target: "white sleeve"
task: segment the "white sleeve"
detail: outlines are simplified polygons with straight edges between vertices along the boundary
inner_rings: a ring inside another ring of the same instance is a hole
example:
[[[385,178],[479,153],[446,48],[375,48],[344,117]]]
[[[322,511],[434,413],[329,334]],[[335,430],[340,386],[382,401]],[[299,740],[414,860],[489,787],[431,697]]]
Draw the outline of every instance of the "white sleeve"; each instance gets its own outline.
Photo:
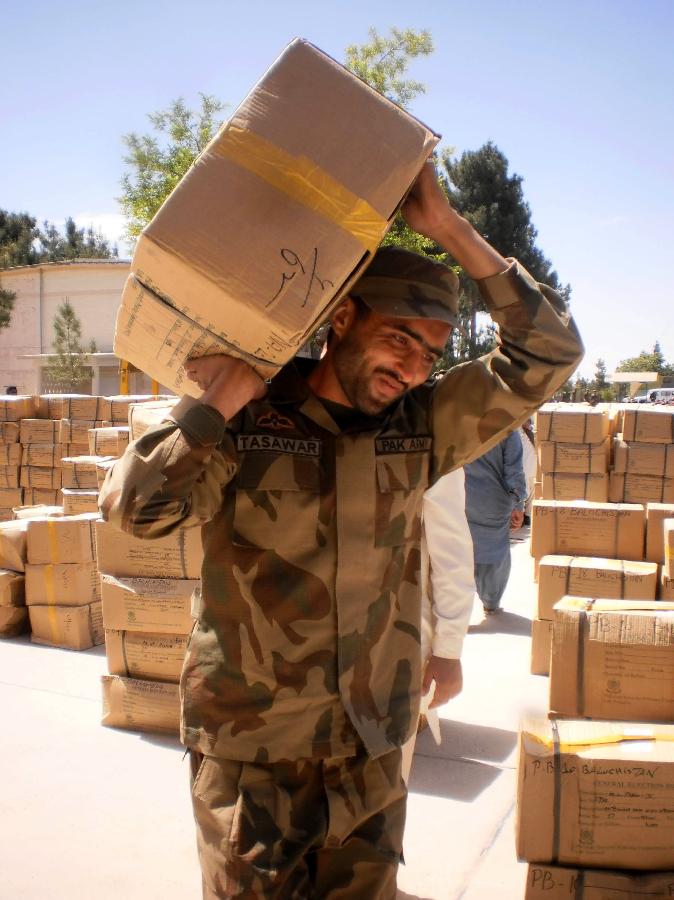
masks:
[[[444,658],[460,658],[473,606],[475,592],[473,550],[472,540],[465,513],[465,484],[463,468],[442,477],[424,494],[423,513],[425,537],[430,559],[430,591],[434,624],[432,642],[432,654]]]

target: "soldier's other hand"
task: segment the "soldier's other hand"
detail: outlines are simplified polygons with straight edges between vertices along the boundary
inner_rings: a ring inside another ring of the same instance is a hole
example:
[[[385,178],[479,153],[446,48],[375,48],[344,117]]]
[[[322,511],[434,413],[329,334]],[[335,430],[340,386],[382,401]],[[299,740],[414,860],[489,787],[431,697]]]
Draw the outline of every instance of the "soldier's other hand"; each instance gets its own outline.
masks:
[[[222,354],[187,360],[183,365],[188,378],[196,383],[204,392],[200,401],[217,409],[226,419],[230,418],[251,400],[264,396],[267,388],[262,378],[243,360]]]
[[[427,694],[435,682],[435,689],[429,707],[433,708],[443,705],[462,691],[463,683],[461,661],[457,659],[447,659],[435,656],[431,656],[427,664],[422,685],[422,693]]]
[[[433,162],[429,159],[425,164],[413,186],[401,210],[408,225],[417,232],[439,242],[446,230],[448,222],[457,215],[450,205],[448,199],[438,183],[436,170]]]

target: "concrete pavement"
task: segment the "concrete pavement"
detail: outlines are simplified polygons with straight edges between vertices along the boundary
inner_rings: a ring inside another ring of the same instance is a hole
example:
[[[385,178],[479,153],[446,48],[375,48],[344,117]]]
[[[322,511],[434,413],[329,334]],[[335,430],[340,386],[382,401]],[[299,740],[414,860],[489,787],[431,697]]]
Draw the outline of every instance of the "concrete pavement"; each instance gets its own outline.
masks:
[[[100,675],[106,671],[103,648],[80,653],[41,647],[23,638],[0,643],[0,772],[0,897],[38,900],[199,900],[200,882],[187,784],[187,762],[177,741],[100,727]],[[420,736],[412,772],[405,847],[406,862],[399,874],[399,898],[411,900],[515,900],[522,897],[526,867],[515,860],[513,830],[517,729],[523,711],[547,709],[547,679],[529,675],[530,624],[534,601],[531,561],[526,543],[513,544],[513,571],[503,605],[507,612],[484,621],[477,603],[464,653],[464,693],[441,710],[442,745],[436,748],[428,732]]]

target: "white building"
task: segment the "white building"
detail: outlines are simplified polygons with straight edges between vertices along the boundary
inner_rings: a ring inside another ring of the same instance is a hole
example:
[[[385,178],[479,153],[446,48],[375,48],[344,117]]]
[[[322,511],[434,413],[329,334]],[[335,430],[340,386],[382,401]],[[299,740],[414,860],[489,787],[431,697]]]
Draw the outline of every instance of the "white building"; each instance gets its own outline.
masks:
[[[19,394],[47,393],[51,387],[45,368],[53,351],[54,331],[53,322],[60,304],[68,299],[81,323],[82,346],[88,348],[93,339],[98,352],[87,355],[87,363],[91,368],[91,380],[77,388],[77,392],[107,395],[119,393],[119,361],[112,352],[116,313],[124,284],[130,269],[130,261],[92,259],[34,265],[0,270],[0,287],[16,294],[10,327],[0,330],[0,393],[6,392],[9,386],[14,386]],[[151,381],[141,373],[133,373],[130,380],[130,393],[148,393],[151,389]]]

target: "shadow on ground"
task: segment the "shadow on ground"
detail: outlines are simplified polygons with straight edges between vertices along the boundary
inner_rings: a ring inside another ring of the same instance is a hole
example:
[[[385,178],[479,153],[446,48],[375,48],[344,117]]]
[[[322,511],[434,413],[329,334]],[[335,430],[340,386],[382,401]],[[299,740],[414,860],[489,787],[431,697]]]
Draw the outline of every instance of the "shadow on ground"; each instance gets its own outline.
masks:
[[[489,616],[479,623],[468,627],[468,634],[490,634],[499,633],[531,637],[531,621],[529,618],[504,610],[499,614]]]
[[[517,733],[508,730],[448,720],[440,720],[442,743],[437,747],[429,733],[425,732],[418,738],[409,787],[412,792],[444,797],[466,802],[472,801],[488,787],[502,772],[501,764],[510,758],[517,742]]]

